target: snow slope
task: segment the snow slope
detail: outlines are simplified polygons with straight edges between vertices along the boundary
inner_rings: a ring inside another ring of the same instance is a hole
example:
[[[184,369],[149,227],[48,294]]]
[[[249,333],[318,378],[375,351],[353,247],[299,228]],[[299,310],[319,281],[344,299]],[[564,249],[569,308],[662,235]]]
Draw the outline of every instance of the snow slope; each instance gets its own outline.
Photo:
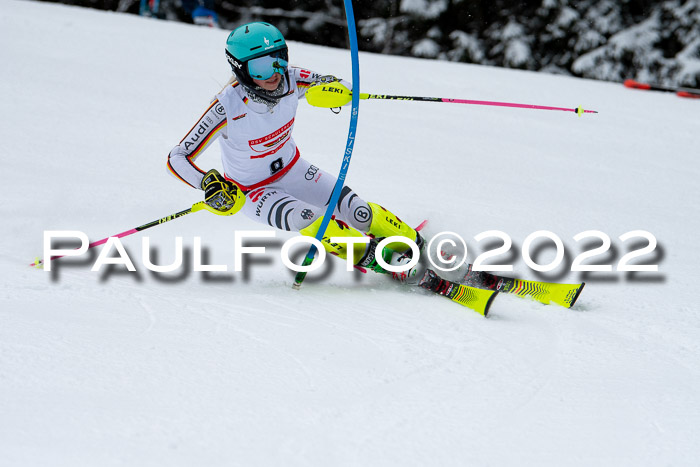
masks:
[[[486,248],[472,237],[496,228],[513,238],[513,253],[494,260],[514,263],[516,275],[537,277],[517,253],[530,232],[549,229],[565,241],[567,266],[583,249],[572,237],[585,230],[597,229],[611,236],[614,250],[598,259],[613,266],[631,247],[617,236],[639,228],[653,233],[660,244],[643,262],[659,264],[659,273],[576,273],[556,270],[555,280],[589,283],[573,311],[500,295],[488,320],[445,299],[405,289],[384,277],[345,272],[342,263],[328,260],[326,273],[312,273],[300,291],[290,289],[293,274],[279,262],[279,246],[292,235],[279,233],[243,272],[234,272],[234,231],[269,230],[241,216],[225,218],[197,212],[122,240],[138,272],[118,267],[91,273],[92,260],[66,259],[53,274],[26,266],[41,252],[44,230],[80,230],[96,240],[185,209],[202,196],[169,176],[164,167],[167,153],[187,131],[230,75],[222,49],[228,32],[52,4],[5,0],[0,11],[0,88],[2,168],[0,284],[0,465],[468,465],[587,466],[696,465],[700,454],[700,321],[697,302],[698,164],[697,151],[700,103],[665,94],[629,90],[617,84],[461,64],[361,54],[362,88],[366,92],[493,100],[596,109],[597,115],[427,103],[366,101],[361,104],[358,137],[347,182],[366,199],[380,202],[413,224],[429,217],[431,233],[449,230],[462,234],[474,252]],[[294,136],[305,157],[330,171],[338,171],[347,133],[348,109],[338,115],[301,103]],[[190,259],[195,237],[201,237],[208,263],[228,265],[228,273],[194,273],[191,259],[173,274],[152,274],[141,263],[141,239],[148,235],[161,265],[173,260],[175,238],[181,236]],[[293,43],[289,50],[294,64],[347,77],[351,75],[348,51]],[[202,167],[220,167],[216,146],[198,160]],[[544,247],[537,258],[545,264],[554,252]]]

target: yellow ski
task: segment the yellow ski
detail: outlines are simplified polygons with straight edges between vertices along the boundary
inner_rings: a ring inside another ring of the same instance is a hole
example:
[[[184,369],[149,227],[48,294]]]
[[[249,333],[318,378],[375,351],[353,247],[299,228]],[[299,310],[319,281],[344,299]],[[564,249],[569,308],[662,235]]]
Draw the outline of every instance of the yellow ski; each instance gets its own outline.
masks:
[[[472,271],[471,264],[467,273],[459,283],[464,285],[516,295],[522,297],[527,297],[544,304],[556,304],[569,309],[573,306],[583,290],[585,283],[571,284],[562,284],[518,279],[500,276],[481,271]]]

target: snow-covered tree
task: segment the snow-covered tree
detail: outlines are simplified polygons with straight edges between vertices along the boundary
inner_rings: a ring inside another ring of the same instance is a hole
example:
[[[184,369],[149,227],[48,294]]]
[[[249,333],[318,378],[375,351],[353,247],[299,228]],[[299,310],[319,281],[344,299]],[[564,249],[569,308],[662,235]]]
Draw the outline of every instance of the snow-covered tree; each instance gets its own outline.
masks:
[[[632,78],[668,85],[700,86],[700,0],[368,0],[354,0],[361,50],[543,71],[614,81]],[[221,26],[230,29],[243,22],[265,20],[275,24],[289,39],[340,47],[347,47],[347,34],[343,3],[339,0],[213,0],[214,10],[219,14]],[[60,0],[64,2],[123,11],[138,12],[138,0]],[[160,0],[170,19],[182,19],[181,8],[184,0]]]

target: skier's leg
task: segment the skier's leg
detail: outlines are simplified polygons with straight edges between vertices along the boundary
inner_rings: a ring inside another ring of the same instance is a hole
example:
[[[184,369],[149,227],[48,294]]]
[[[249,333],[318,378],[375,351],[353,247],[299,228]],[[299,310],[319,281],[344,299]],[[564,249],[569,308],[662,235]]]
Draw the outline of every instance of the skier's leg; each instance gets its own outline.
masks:
[[[299,231],[304,235],[315,237],[323,219],[324,209],[302,201],[284,190],[282,185],[276,184],[256,189],[248,193],[242,212],[255,221],[283,230],[292,231]],[[329,223],[324,234],[322,243],[327,252],[345,259],[348,257],[347,244],[331,242],[330,237],[365,237],[360,231],[333,217]],[[367,243],[360,243],[353,246],[353,260],[355,264],[365,262],[364,266],[375,270],[374,264],[366,258],[369,248]],[[387,262],[392,254],[387,248]]]
[[[275,184],[255,189],[247,193],[245,202],[242,211],[246,216],[256,221],[281,230],[292,231],[298,231],[306,227],[323,213],[321,209],[311,204],[301,201]]]
[[[378,204],[365,202],[350,187],[344,186],[334,211],[334,216],[359,232],[363,232],[377,238],[382,238],[390,236],[403,236],[415,242],[422,248],[423,240],[413,228],[403,222],[395,215]],[[278,182],[286,191],[300,200],[319,206],[321,202],[325,212],[337,179],[331,175],[301,158],[284,178]],[[404,252],[410,249],[408,245],[398,242],[394,242],[388,246],[395,251]]]
[[[367,239],[369,242],[358,243],[354,243],[352,248],[352,260],[355,265],[381,273],[388,273],[377,261],[377,247],[380,239],[368,238],[364,235],[344,222],[332,217],[325,231],[321,242],[325,249],[332,254],[344,259],[348,259],[348,243],[336,242],[330,240],[335,237],[358,237]],[[322,222],[323,218],[319,219],[306,228],[301,230],[301,233],[308,236],[315,237]],[[404,256],[386,247],[381,252],[382,259],[389,265],[395,255]]]
[[[336,177],[301,158],[295,165],[284,177],[275,183],[283,189],[300,200],[320,208],[321,213],[325,213],[336,183]],[[333,215],[355,229],[361,232],[367,232],[371,222],[371,211],[366,203],[348,186],[344,186],[334,210]]]
[[[316,236],[333,189],[336,179],[326,172],[300,159],[288,174],[271,185],[255,189],[247,193],[247,200],[242,210],[247,216],[254,220],[282,230],[299,231],[306,236]],[[375,252],[376,246],[380,239],[390,236],[403,236],[416,242],[420,248],[423,242],[419,234],[393,214],[377,204],[364,202],[350,187],[344,187],[342,191],[334,213],[334,217],[329,223],[322,243],[327,251],[344,259],[347,259],[347,245],[329,242],[331,237],[363,237],[362,231],[378,239],[368,244],[356,244],[353,248],[353,257],[355,264],[380,272],[386,272],[377,264]],[[410,258],[410,246],[401,242],[392,242],[380,254],[388,264],[395,252],[402,253],[407,252]],[[324,205],[319,206],[319,199]]]

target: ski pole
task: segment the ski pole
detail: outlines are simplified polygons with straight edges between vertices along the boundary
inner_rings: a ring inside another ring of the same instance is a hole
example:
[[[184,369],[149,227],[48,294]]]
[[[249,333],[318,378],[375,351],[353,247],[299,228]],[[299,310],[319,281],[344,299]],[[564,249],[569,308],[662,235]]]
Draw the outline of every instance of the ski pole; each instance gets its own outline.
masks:
[[[540,110],[552,110],[573,112],[579,115],[586,113],[598,113],[597,111],[591,110],[585,110],[580,106],[576,108],[568,108],[516,103],[460,99],[413,96],[400,96],[372,94],[364,94],[360,93],[360,99],[373,99],[392,100],[413,101],[437,102],[463,104],[491,106],[518,108]]]
[[[580,116],[586,113],[598,113],[597,111],[591,110],[584,110],[582,106],[575,108],[570,108],[503,102],[474,100],[416,96],[402,96],[379,94],[360,93],[360,99],[374,99],[389,100],[435,102],[463,104],[491,106],[519,108],[541,110],[550,110],[574,112]],[[306,92],[306,98],[310,105],[327,108],[332,108],[341,107],[350,101],[353,93],[338,81],[321,84],[310,87]]]
[[[237,209],[233,208],[229,211],[224,212],[216,210],[204,202],[202,201],[194,204],[189,208],[145,224],[105,238],[93,242],[88,245],[88,249],[101,245],[107,242],[110,237],[122,238],[147,229],[170,221],[181,217],[193,212],[196,212],[202,210],[207,210],[216,214],[228,216],[236,213],[241,208]],[[34,263],[29,264],[30,267],[39,267],[46,261],[43,259],[36,258]],[[67,255],[60,255],[49,258],[52,261]]]
[[[624,86],[632,89],[651,90],[676,93],[679,97],[696,98],[700,98],[700,90],[697,89],[685,88],[668,87],[638,82],[631,79],[624,80]]]

